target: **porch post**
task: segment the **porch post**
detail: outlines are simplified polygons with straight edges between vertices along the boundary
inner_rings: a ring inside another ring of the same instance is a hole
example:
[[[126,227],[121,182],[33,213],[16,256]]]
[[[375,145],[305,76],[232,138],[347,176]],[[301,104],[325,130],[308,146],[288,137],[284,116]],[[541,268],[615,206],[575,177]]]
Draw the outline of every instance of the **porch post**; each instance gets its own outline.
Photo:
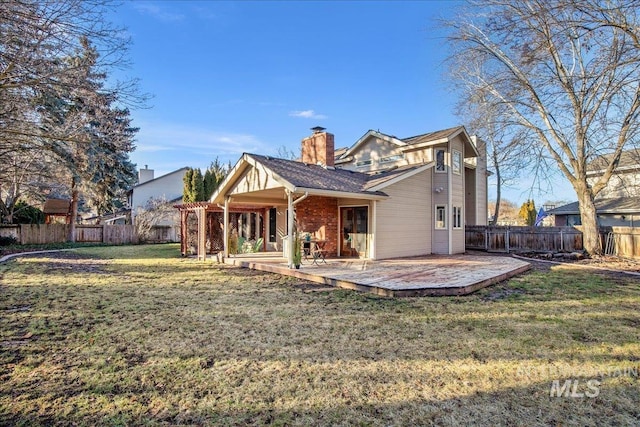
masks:
[[[229,254],[229,249],[228,245],[229,241],[229,205],[230,199],[227,195],[224,200],[223,226],[223,249],[224,247],[223,254],[224,258],[228,258]]]
[[[287,256],[287,261],[289,268],[293,268],[293,256],[295,248],[294,247],[294,235],[293,231],[294,223],[294,216],[293,197],[292,192],[287,190],[288,208],[288,222],[287,226],[288,232],[288,240],[289,248]]]
[[[206,241],[207,237],[206,228],[206,211],[204,207],[198,207],[196,213],[197,211],[198,225],[198,239],[197,254],[198,260],[206,260]]]
[[[267,210],[265,207],[262,211],[262,229],[261,229],[263,240],[263,251],[267,253],[267,242],[268,238],[267,231]]]
[[[188,210],[184,210],[180,210],[181,221],[180,226],[181,224],[181,252],[182,256],[187,256],[188,252],[188,234],[187,223],[189,212]]]

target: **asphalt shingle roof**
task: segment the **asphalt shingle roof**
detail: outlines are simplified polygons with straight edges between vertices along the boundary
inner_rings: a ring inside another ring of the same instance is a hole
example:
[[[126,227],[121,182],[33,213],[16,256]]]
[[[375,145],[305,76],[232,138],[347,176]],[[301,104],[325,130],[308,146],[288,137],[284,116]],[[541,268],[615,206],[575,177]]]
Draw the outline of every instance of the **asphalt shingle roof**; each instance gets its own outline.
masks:
[[[633,149],[622,152],[619,161],[618,168],[624,168],[636,166],[640,168],[640,149]],[[612,158],[613,154],[607,154],[598,157],[593,160],[587,167],[587,171],[590,172],[600,171],[604,170],[609,163],[611,158]]]
[[[597,213],[631,213],[640,212],[640,199],[636,198],[607,198],[603,199],[595,200],[596,209]],[[548,211],[549,214],[560,215],[575,215],[579,214],[579,206],[578,202],[574,202]]]
[[[386,172],[373,175],[342,169],[334,169],[312,164],[306,164],[301,162],[253,154],[248,155],[296,187],[331,191],[377,195],[387,195],[380,191],[368,191],[368,189],[387,181],[423,165],[399,168]]]
[[[451,128],[423,134],[401,139],[404,142],[410,145],[439,140],[440,139],[446,138],[462,129],[462,126],[459,126]]]

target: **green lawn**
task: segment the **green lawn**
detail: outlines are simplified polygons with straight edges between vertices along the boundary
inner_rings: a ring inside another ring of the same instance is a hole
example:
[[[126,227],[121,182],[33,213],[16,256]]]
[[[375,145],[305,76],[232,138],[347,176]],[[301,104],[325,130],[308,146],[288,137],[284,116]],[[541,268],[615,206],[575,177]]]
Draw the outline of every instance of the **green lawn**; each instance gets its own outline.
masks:
[[[179,258],[177,245],[83,248],[59,255],[19,258],[0,266],[0,425],[380,425],[639,425],[640,416],[640,287],[637,278],[608,277],[568,266],[533,272],[466,297],[387,299],[345,290],[329,289],[291,278]],[[558,386],[572,379],[576,396],[549,396],[555,379]]]

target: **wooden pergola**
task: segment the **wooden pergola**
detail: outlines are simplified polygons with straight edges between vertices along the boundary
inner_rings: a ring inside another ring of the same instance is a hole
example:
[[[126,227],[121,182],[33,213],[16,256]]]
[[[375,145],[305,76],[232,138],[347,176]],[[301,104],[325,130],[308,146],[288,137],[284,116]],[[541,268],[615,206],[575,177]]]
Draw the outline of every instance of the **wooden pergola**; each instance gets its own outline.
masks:
[[[223,208],[217,204],[208,202],[192,202],[174,205],[180,212],[181,236],[181,254],[186,257],[189,253],[189,231],[188,222],[191,214],[195,214],[197,220],[196,243],[196,250],[197,258],[204,260],[208,253],[212,254],[223,251],[228,242],[225,242],[224,229],[238,229],[238,216],[247,213],[255,213],[264,219],[268,208],[264,206],[236,206],[230,205],[226,216]],[[261,230],[256,230],[256,236],[261,235],[266,237],[266,221],[262,220]],[[267,238],[263,238],[263,250],[266,251]],[[224,225],[225,217],[229,223]],[[209,248],[206,247],[209,241]]]

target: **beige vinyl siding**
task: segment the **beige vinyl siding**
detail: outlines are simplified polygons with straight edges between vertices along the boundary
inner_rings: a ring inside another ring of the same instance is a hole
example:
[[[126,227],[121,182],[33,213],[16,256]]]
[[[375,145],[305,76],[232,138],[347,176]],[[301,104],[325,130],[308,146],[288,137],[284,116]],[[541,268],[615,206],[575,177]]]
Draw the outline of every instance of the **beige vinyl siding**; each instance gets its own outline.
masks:
[[[446,144],[433,147],[434,154],[437,149],[445,149],[445,173],[440,173],[436,172],[435,167],[431,168],[432,184],[432,205],[429,207],[432,220],[429,226],[433,230],[432,235],[432,252],[438,254],[448,254],[449,250],[448,244],[449,240],[449,228],[451,225],[451,215],[448,197],[449,192],[448,185],[448,176],[450,159]],[[441,205],[446,206],[446,229],[435,229],[435,222],[434,218],[436,205]],[[442,191],[438,192],[434,190],[442,188]]]
[[[465,237],[464,228],[465,220],[463,216],[462,220],[462,227],[459,229],[453,229],[453,220],[452,215],[453,211],[453,207],[460,207],[464,217],[465,205],[464,201],[465,197],[464,186],[464,170],[462,170],[460,174],[451,173],[451,180],[452,189],[451,198],[451,206],[448,207],[448,214],[449,224],[452,235],[452,244],[451,253],[464,253],[465,249]],[[456,151],[460,152],[463,157],[464,155],[464,146],[460,135],[450,142],[450,152]]]
[[[427,170],[390,186],[385,188],[384,192],[389,195],[389,199],[378,201],[376,207],[376,218],[375,238],[376,258],[380,259],[431,254],[431,233],[433,216],[431,201],[431,170]]]
[[[478,206],[476,186],[476,169],[473,169],[465,167],[465,190],[466,194],[465,205],[465,215],[466,225],[477,225],[477,213],[476,213]]]
[[[272,176],[270,172],[262,165],[258,165],[257,167],[250,167],[235,184],[233,189],[229,195],[240,194],[244,194],[246,193],[282,187],[282,184],[278,183]]]
[[[487,225],[487,172],[486,143],[481,139],[473,136],[472,139],[480,156],[466,160],[476,167],[465,169],[465,179],[466,205],[465,209],[466,213],[466,225]]]

